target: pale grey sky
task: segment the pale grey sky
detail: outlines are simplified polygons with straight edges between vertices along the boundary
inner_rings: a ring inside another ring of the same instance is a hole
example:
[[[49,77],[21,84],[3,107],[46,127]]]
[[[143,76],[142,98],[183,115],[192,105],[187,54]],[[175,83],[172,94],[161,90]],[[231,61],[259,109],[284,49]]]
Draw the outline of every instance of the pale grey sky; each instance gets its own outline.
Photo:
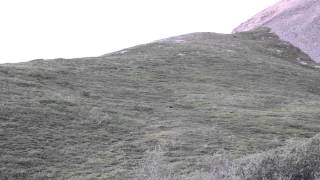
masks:
[[[278,0],[187,0],[0,0],[0,63],[17,62],[26,61],[34,59],[69,58],[92,56],[97,56],[132,46],[176,35],[194,32],[209,32],[230,33],[234,27],[241,23],[260,11],[277,2]]]

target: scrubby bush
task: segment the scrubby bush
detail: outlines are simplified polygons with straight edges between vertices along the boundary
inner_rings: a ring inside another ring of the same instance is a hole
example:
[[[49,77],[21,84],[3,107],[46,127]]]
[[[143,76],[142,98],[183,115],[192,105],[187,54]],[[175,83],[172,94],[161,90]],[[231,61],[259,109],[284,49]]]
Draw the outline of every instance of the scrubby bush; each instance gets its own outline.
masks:
[[[164,166],[163,159],[163,152],[159,152],[159,150],[152,152],[148,152],[148,157],[141,167],[142,167],[142,172],[140,169],[138,180],[178,180],[182,179],[195,180],[269,180],[320,180],[320,134],[304,142],[298,142],[293,145],[289,145],[273,150],[244,157],[243,158],[231,161],[228,155],[224,153],[214,157],[211,164],[208,172],[203,172],[199,171],[188,175],[176,175],[171,168]]]
[[[172,170],[169,166],[165,164],[163,157],[164,157],[164,153],[163,149],[159,146],[154,149],[155,150],[150,150],[146,152],[146,157],[140,167],[136,172],[136,176],[135,180],[176,180],[180,179]]]
[[[287,180],[285,179],[296,180],[310,180],[315,179],[320,176],[320,135],[318,135],[304,143],[300,142],[295,145],[291,145],[267,152],[249,156],[236,161],[237,167],[237,175],[244,179],[265,179],[276,180],[280,179]]]

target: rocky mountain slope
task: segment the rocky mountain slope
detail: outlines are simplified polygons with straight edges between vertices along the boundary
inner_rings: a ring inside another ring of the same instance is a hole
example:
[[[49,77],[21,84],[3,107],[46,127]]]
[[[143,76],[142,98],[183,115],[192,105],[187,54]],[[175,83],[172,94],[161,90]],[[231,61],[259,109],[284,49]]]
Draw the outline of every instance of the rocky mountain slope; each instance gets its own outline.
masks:
[[[233,31],[235,32],[246,31],[254,29],[254,28],[263,26],[271,28],[273,32],[280,36],[283,40],[288,41],[301,49],[309,55],[315,62],[320,62],[320,0],[283,0],[278,3],[274,5],[259,13],[252,18],[242,24]]]
[[[202,167],[201,160],[205,160],[213,154],[222,151],[232,154],[235,158],[252,153],[260,152],[284,145],[289,138],[310,138],[320,131],[319,113],[320,101],[320,69],[312,63],[309,57],[293,46],[281,40],[266,29],[259,29],[255,31],[226,35],[211,33],[194,33],[166,39],[134,47],[99,57],[72,59],[36,60],[24,63],[0,64],[0,179],[128,179],[133,176],[140,163],[145,157],[146,151],[160,145],[164,150],[164,161],[179,173],[190,173]]]

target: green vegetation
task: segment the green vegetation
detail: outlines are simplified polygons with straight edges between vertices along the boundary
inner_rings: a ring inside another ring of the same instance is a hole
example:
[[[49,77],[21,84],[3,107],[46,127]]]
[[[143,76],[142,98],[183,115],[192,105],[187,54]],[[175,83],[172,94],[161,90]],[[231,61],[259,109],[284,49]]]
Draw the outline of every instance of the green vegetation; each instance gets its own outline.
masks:
[[[285,145],[288,140],[293,138],[298,139],[310,138],[320,132],[319,110],[320,104],[320,71],[304,53],[264,29],[252,32],[224,35],[212,33],[195,33],[167,39],[131,48],[99,57],[74,59],[38,60],[25,63],[0,65],[0,179],[126,179],[132,179],[151,148],[158,146],[163,147],[163,155],[161,159],[174,174],[190,175],[197,170],[207,166],[202,161],[220,152],[226,152],[232,161],[248,155],[269,150]]]
[[[255,180],[259,179],[278,180],[311,180],[320,178],[320,134],[304,142],[296,141],[292,144],[262,153],[247,156],[240,159],[232,160],[225,152],[221,154],[217,154],[211,157],[207,157],[207,161],[202,163],[206,167],[191,174],[183,175],[175,173],[171,168],[173,168],[163,162],[164,152],[158,148],[153,151],[145,153],[148,155],[136,172],[136,180]]]

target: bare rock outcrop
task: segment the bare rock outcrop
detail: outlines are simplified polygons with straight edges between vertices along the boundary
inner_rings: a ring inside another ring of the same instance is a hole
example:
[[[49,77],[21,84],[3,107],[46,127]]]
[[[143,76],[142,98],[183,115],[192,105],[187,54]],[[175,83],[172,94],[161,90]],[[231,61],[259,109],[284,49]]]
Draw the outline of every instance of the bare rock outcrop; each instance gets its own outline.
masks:
[[[288,41],[294,45],[298,47],[306,53],[315,61],[319,63],[320,61],[320,0],[283,0],[278,3],[268,8],[254,16],[254,17],[243,23],[241,25],[234,29],[234,32],[238,32],[247,31],[259,27],[263,26],[271,28],[273,32],[280,36],[283,40]]]

